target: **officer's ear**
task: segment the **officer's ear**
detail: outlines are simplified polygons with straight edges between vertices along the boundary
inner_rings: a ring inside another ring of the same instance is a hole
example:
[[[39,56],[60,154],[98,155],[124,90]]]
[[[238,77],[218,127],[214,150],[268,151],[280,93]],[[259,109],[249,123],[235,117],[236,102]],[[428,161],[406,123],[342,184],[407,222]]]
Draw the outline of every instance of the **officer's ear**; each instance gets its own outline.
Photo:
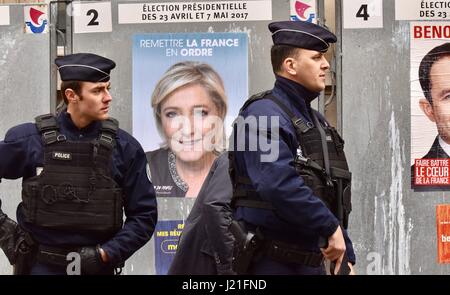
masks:
[[[72,103],[76,103],[79,99],[78,95],[76,93],[73,89],[69,88],[67,88],[64,93],[69,103],[72,102]]]
[[[424,113],[429,119],[430,121],[435,122],[436,122],[432,105],[430,103],[427,99],[423,98],[419,100],[419,105],[421,109]]]
[[[292,56],[285,58],[282,64],[282,67],[285,72],[293,76],[296,76],[298,73],[298,67],[297,62],[298,64],[299,54],[300,56],[302,50],[301,48],[297,48],[293,53],[292,51]]]
[[[282,66],[283,71],[291,75],[295,76],[297,73],[297,71],[295,65],[296,61],[295,58],[291,57],[288,57],[283,61]]]

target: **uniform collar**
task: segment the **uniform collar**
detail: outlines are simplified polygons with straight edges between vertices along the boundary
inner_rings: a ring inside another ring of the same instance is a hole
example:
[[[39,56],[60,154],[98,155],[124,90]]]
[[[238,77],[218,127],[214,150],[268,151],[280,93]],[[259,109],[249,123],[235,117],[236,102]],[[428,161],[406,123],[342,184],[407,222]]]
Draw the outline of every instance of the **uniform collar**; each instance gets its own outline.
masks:
[[[300,84],[292,80],[276,75],[275,87],[279,88],[286,93],[291,100],[295,103],[300,105],[305,104],[309,108],[312,101],[319,96],[320,93],[316,92],[312,92],[308,90]]]
[[[72,121],[70,113],[68,113],[66,109],[60,114],[58,122],[62,125],[61,126],[63,129],[75,134],[79,133],[88,134],[92,134],[96,133],[96,132],[100,126],[101,123],[99,121],[95,121],[85,127],[80,129]]]

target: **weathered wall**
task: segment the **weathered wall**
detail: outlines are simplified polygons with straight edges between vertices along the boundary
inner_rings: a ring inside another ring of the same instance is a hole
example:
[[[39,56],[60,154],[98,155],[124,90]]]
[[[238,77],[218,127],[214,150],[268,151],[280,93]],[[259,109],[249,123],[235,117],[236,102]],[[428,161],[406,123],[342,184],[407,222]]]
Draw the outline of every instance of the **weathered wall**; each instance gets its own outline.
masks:
[[[0,26],[0,138],[3,139],[8,129],[13,126],[25,122],[31,122],[36,115],[50,112],[49,93],[49,39],[47,35],[38,36],[23,34],[23,6],[11,6],[10,19],[11,26]],[[10,181],[2,180],[0,192],[0,197],[3,203],[2,210],[15,220],[15,209],[20,200],[20,181]],[[0,274],[11,273],[11,268],[2,252],[0,256]]]
[[[384,1],[384,29],[342,30],[343,58],[343,104],[342,123],[347,155],[354,175],[353,190],[353,212],[351,216],[350,234],[354,242],[357,258],[357,272],[361,274],[439,274],[450,273],[448,266],[436,265],[435,204],[449,202],[448,194],[441,193],[413,193],[409,187],[410,120],[409,111],[409,23],[394,21],[394,1]],[[254,93],[270,88],[273,82],[270,63],[270,51],[271,39],[267,29],[267,22],[259,22],[128,25],[117,25],[117,1],[113,1],[113,32],[101,34],[81,34],[73,36],[74,52],[87,51],[106,55],[117,62],[117,69],[112,73],[113,97],[112,115],[120,120],[122,128],[131,132],[132,118],[131,98],[132,94],[132,36],[136,33],[167,32],[247,32],[249,39],[249,92]],[[49,93],[49,35],[37,36],[23,34],[21,6],[12,6],[11,26],[0,27],[0,138],[3,138],[8,128],[18,123],[30,121],[38,114],[48,112],[50,108]],[[128,274],[154,274],[153,240],[127,262],[124,272]],[[15,218],[15,209],[20,199],[20,181],[3,181],[0,186],[3,209],[9,215]],[[193,200],[182,200],[182,206],[169,199],[161,199],[158,204],[160,220],[186,218]],[[289,0],[273,1],[273,20],[286,20],[289,16]],[[10,273],[11,269],[4,256],[0,254],[0,274]]]
[[[343,30],[343,89],[343,131],[346,144],[346,150],[353,174],[353,213],[351,219],[350,232],[355,244],[358,258],[357,269],[359,274],[450,274],[449,265],[437,265],[437,252],[435,204],[449,202],[448,193],[415,193],[410,188],[410,86],[409,22],[394,20],[394,0],[383,1],[384,29]]]

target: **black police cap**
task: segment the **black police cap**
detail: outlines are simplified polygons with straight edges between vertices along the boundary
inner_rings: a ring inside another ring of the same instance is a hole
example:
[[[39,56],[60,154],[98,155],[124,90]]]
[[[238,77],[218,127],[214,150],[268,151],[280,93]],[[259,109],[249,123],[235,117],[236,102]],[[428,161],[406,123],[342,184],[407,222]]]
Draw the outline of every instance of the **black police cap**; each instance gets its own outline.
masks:
[[[110,80],[110,71],[116,66],[115,62],[107,58],[95,54],[87,53],[79,53],[56,58],[55,63],[58,67],[62,81],[77,81],[100,82],[106,82]]]
[[[315,24],[303,21],[282,21],[270,23],[268,27],[272,34],[273,43],[276,45],[288,45],[301,48],[323,52],[327,51],[330,43],[335,43],[337,40],[336,36],[325,28]]]

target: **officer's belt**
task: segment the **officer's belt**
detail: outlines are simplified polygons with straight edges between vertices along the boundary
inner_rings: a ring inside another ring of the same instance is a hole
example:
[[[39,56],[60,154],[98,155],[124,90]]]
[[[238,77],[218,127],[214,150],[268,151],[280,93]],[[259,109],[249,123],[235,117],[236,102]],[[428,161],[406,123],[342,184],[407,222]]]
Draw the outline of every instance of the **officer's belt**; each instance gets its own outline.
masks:
[[[313,252],[309,252],[302,250],[297,246],[285,242],[274,240],[265,240],[262,249],[262,254],[276,261],[283,263],[290,263],[308,266],[313,267],[320,267],[324,260],[324,256],[320,253]]]
[[[62,248],[39,245],[37,253],[37,261],[41,263],[46,264],[62,266],[66,266],[70,261],[67,260],[68,254],[72,252],[78,253],[81,248]]]

